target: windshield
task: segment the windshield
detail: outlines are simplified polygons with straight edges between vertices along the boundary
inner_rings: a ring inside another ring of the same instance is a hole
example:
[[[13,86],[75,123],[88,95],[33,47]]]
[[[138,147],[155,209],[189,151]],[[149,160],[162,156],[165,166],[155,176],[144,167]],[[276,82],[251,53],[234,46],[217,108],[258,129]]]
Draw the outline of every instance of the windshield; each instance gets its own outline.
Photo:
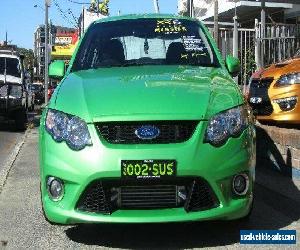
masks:
[[[5,64],[6,66],[6,75],[8,75],[16,77],[21,77],[20,64],[18,59],[17,58],[1,57],[0,58],[0,74],[3,75],[4,75],[5,69]]]
[[[194,65],[201,66],[218,67],[218,63],[214,52],[200,25],[194,21],[175,19],[135,19],[133,20],[125,20],[101,23],[95,24],[89,29],[82,42],[73,64],[72,71],[84,70],[93,68],[106,67],[113,67],[143,65]]]

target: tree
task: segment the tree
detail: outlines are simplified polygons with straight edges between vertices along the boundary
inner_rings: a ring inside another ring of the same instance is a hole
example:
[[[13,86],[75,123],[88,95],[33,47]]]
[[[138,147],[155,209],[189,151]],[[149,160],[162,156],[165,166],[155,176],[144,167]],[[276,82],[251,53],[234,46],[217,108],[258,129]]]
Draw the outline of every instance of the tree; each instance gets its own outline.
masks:
[[[17,52],[18,52],[23,55],[25,56],[24,62],[24,66],[26,70],[31,70],[33,68],[34,64],[34,54],[32,49],[21,48],[17,48]]]
[[[31,78],[33,75],[34,59],[34,53],[32,49],[20,48],[16,48],[17,52],[24,56],[24,69],[29,73],[30,73]]]
[[[209,8],[210,8],[213,6],[214,0],[194,0],[192,1],[193,5],[193,9],[194,17],[199,18],[206,15]],[[188,16],[189,16],[189,10],[190,6],[188,5],[192,2],[189,0],[179,0],[178,3],[178,9],[179,15]]]
[[[107,16],[109,15],[109,10],[108,3],[109,5],[109,0],[98,1],[96,0],[91,0],[91,2],[90,11],[97,12],[99,9],[100,14]],[[99,5],[97,7],[97,5],[99,1]]]

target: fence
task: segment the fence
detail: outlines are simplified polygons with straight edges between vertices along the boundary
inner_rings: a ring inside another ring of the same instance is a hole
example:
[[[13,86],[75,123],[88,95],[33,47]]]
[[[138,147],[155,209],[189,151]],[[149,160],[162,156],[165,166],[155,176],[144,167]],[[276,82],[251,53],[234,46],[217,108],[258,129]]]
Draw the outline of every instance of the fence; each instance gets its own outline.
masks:
[[[255,55],[254,51],[255,43],[255,29],[251,29],[239,28],[238,31],[238,56],[240,60],[241,64],[241,71],[238,77],[238,84],[244,85],[247,83],[249,78],[252,74],[256,67],[255,60]],[[227,28],[221,27],[223,28],[219,28],[219,42],[218,46],[224,59],[228,55],[233,55],[233,28]],[[209,28],[209,29],[212,34],[213,29]]]
[[[296,51],[300,46],[300,25],[292,24],[267,24],[265,30],[265,35],[261,30],[261,26],[259,23],[256,28],[256,32],[258,32],[258,36],[260,44],[261,50],[261,55],[265,55],[261,57],[261,62],[262,66],[265,66],[282,61],[282,60],[293,57]]]
[[[243,85],[243,89],[247,85],[252,74],[258,67],[266,67],[271,64],[279,62],[285,59],[290,58],[295,54],[296,50],[300,48],[300,25],[292,24],[267,24],[264,31],[262,31],[261,24],[256,21],[253,29],[242,28],[238,28],[238,54],[241,64],[241,71],[238,77],[238,84]],[[221,27],[219,30],[219,42],[218,46],[224,59],[228,55],[233,53],[233,27]],[[209,30],[213,35],[213,28],[208,23]]]

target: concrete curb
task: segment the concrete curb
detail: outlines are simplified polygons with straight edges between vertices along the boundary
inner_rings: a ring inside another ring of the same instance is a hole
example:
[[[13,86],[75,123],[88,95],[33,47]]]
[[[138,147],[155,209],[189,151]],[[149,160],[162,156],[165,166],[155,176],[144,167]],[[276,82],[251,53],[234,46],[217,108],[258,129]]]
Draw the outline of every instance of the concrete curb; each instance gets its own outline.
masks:
[[[27,129],[22,137],[16,144],[13,150],[9,156],[2,169],[0,172],[0,195],[5,184],[11,169],[22,147],[29,132],[29,129]]]

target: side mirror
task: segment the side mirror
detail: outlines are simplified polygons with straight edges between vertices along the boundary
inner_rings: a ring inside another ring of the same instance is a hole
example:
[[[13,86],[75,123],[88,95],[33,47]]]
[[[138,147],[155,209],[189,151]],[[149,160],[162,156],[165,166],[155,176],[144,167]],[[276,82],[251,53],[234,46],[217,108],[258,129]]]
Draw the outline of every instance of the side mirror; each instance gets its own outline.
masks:
[[[226,57],[226,66],[228,70],[232,77],[236,77],[239,74],[240,70],[240,62],[238,58],[234,57],[229,55],[229,56]]]
[[[65,71],[65,62],[61,60],[59,60],[52,62],[49,66],[49,76],[50,78],[61,79],[64,77]]]

